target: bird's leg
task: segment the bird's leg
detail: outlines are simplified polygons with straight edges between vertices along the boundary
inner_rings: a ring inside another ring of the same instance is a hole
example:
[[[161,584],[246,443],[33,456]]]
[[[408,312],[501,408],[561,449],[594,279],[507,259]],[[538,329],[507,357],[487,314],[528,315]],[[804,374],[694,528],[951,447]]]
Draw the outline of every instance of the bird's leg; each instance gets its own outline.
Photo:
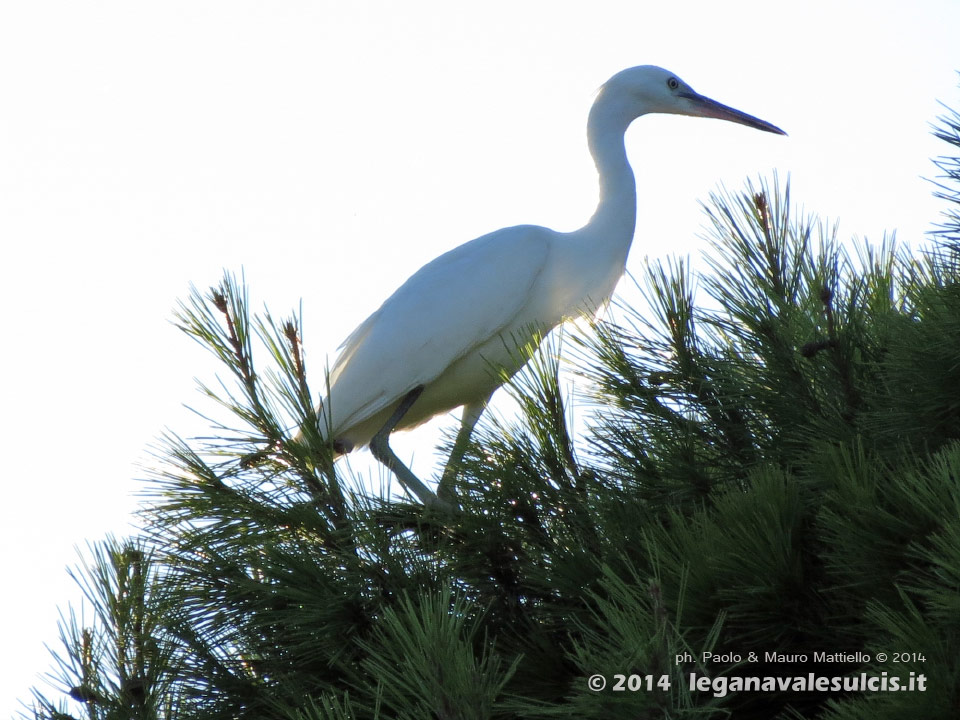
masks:
[[[405,395],[392,415],[372,439],[369,444],[370,449],[375,458],[395,474],[397,478],[406,490],[414,494],[426,505],[437,507],[443,509],[450,509],[448,503],[440,499],[416,477],[410,469],[397,457],[388,444],[389,435],[414,403],[423,392],[425,386],[419,385]]]
[[[455,502],[455,485],[457,470],[465,452],[474,427],[485,409],[490,397],[489,395],[481,401],[464,406],[461,425],[439,483],[437,495],[440,499],[451,502]]]

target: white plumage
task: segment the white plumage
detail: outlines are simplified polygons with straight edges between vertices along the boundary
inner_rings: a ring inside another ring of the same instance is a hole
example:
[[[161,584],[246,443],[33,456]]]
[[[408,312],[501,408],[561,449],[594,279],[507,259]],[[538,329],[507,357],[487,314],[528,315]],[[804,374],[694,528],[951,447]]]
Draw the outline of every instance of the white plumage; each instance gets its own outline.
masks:
[[[418,270],[347,338],[331,371],[329,393],[321,408],[321,429],[332,428],[335,447],[342,453],[370,443],[375,455],[396,473],[403,484],[429,504],[438,500],[391,452],[386,442],[390,431],[414,427],[441,413],[465,405],[461,446],[502,377],[492,367],[514,374],[520,367],[516,345],[532,342],[569,317],[594,312],[611,294],[623,271],[635,229],[636,197],[634,177],[624,149],[624,133],[633,120],[646,113],[658,112],[720,118],[783,135],[776,127],[699,95],[670,72],[650,65],[620,71],[601,88],[589,114],[588,141],[600,178],[600,204],[590,221],[578,231],[563,233],[528,225],[505,228],[472,240],[440,256]],[[397,410],[403,401],[413,404],[405,411]]]

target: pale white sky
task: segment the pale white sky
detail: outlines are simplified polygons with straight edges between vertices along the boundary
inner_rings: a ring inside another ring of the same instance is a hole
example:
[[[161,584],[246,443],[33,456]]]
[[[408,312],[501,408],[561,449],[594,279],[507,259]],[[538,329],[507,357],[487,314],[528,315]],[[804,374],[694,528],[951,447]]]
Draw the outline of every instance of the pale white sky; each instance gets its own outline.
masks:
[[[627,135],[640,198],[637,238],[628,267],[639,271],[643,255],[698,254],[702,219],[697,203],[721,182],[732,188],[775,168],[792,177],[794,193],[807,209],[841,220],[841,234],[874,238],[896,228],[901,240],[918,245],[941,209],[923,178],[935,174],[929,158],[946,150],[928,134],[940,100],[958,106],[960,4],[952,0],[901,2],[527,2],[157,2],[0,2],[0,297],[5,313],[0,364],[6,383],[0,433],[4,500],[0,508],[4,574],[1,602],[0,714],[11,714],[50,662],[43,646],[56,638],[57,609],[77,595],[63,568],[76,561],[75,547],[110,533],[127,534],[147,448],[166,426],[187,436],[203,429],[180,405],[200,403],[192,377],[211,379],[214,367],[200,349],[170,326],[171,309],[191,284],[216,284],[223,269],[245,270],[254,303],[283,316],[303,299],[308,357],[316,373],[344,336],[415,269],[446,249],[492,229],[520,222],[573,230],[590,216],[597,195],[583,130],[593,90],[623,67],[649,63],[671,68],[700,92],[784,127],[787,139],[716,121],[671,117],[643,117]],[[397,444],[429,476],[439,429],[434,423]]]

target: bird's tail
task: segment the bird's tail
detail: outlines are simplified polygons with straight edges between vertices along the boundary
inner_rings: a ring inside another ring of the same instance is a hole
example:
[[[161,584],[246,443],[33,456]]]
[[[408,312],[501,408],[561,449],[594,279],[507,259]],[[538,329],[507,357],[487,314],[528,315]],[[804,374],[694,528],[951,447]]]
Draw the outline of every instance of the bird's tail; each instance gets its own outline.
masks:
[[[326,439],[333,435],[333,430],[324,411],[324,403],[320,399],[313,417],[307,420],[293,438],[298,444],[306,444],[312,441],[321,446],[331,447],[333,452],[332,459],[335,460],[351,452],[355,447],[353,443],[347,440],[334,437],[332,443]]]

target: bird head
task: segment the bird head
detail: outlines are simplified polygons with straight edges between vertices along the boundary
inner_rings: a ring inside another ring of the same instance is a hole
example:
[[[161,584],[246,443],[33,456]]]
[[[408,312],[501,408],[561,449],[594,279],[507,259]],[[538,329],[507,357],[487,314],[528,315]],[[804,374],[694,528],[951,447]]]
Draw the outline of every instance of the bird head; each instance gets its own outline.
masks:
[[[677,76],[669,71],[655,66],[637,66],[617,73],[604,86],[602,93],[615,93],[625,104],[621,110],[633,118],[649,113],[663,113],[722,119],[764,131],[783,135],[787,134],[776,126],[699,94]]]

